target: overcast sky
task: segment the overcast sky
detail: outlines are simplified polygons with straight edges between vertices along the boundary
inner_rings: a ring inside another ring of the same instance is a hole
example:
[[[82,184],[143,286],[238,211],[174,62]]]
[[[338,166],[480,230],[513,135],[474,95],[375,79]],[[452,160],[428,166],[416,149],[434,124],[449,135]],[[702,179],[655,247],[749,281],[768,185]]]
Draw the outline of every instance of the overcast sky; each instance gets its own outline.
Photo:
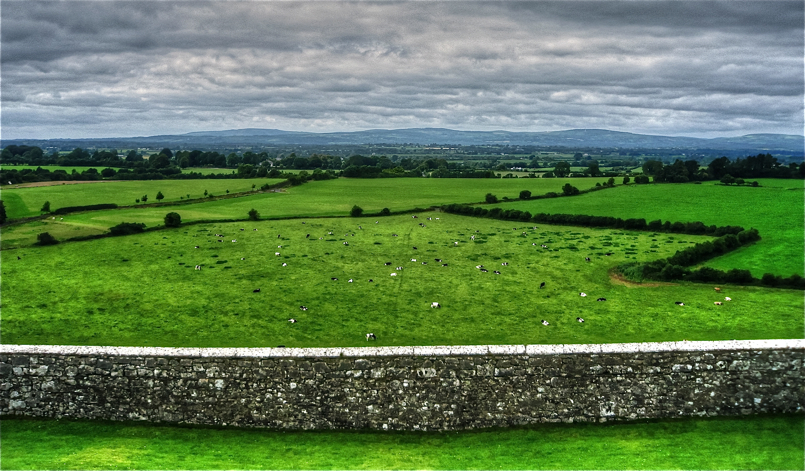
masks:
[[[524,2],[349,3],[345,2],[156,2],[148,1],[44,2],[3,0],[1,7],[2,138],[123,137],[251,127],[320,132],[419,127],[441,127],[462,130],[550,131],[577,128],[599,128],[640,133],[704,137],[731,136],[764,132],[803,135],[804,2]]]

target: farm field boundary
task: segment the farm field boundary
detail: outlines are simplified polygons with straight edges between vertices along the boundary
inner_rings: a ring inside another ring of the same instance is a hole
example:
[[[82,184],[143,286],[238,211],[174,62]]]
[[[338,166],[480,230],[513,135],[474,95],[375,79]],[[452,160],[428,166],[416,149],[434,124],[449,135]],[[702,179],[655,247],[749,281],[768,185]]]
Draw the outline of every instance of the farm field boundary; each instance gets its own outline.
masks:
[[[805,401],[805,339],[775,340],[565,345],[491,345],[469,346],[290,349],[278,348],[236,349],[0,345],[1,412],[6,415],[123,420],[298,429],[457,430],[554,422],[599,422],[653,418],[802,412]]]

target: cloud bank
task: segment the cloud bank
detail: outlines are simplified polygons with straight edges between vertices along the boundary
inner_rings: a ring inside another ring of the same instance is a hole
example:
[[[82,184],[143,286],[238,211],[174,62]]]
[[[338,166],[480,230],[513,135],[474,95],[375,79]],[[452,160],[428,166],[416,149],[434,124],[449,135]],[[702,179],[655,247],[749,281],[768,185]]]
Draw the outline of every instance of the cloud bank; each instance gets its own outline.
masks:
[[[4,2],[1,9],[2,138],[115,137],[254,127],[320,132],[382,128],[441,127],[464,130],[546,131],[575,128],[600,128],[641,133],[709,137],[765,132],[803,134],[803,1],[792,2],[403,2],[68,2]]]

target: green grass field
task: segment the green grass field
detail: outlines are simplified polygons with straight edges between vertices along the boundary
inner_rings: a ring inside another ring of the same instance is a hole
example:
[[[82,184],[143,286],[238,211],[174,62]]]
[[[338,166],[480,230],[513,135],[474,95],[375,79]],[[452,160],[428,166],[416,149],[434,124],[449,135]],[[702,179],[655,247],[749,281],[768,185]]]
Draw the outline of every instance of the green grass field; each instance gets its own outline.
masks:
[[[222,347],[295,346],[365,346],[365,332],[377,333],[377,345],[529,344],[780,338],[803,337],[803,299],[801,291],[724,285],[720,296],[708,285],[687,283],[652,287],[629,287],[611,280],[607,270],[624,261],[649,260],[666,256],[705,237],[623,232],[558,226],[530,226],[433,212],[380,218],[307,219],[195,225],[136,235],[3,252],[3,341],[12,344],[122,345]],[[734,301],[714,307],[725,296]],[[440,302],[442,309],[430,309],[431,302]],[[475,266],[485,265],[486,274]]]
[[[205,190],[215,195],[224,195],[228,189],[231,193],[247,192],[252,190],[252,184],[258,188],[267,183],[272,184],[282,181],[281,179],[228,179],[224,180],[212,179],[206,180],[115,181],[107,180],[90,183],[74,184],[54,182],[53,186],[46,186],[23,188],[3,188],[2,195],[9,219],[13,219],[41,215],[40,210],[45,201],[50,201],[52,211],[62,207],[110,203],[135,206],[135,201],[145,195],[149,196],[148,203],[155,203],[157,193],[161,191],[165,197],[162,202],[179,202],[189,194],[191,199],[203,200]]]
[[[627,218],[644,218],[648,221],[658,219],[674,221],[701,221],[708,225],[738,225],[757,228],[763,239],[755,244],[710,261],[706,265],[721,269],[742,268],[751,270],[754,276],[761,277],[766,272],[786,276],[797,273],[805,276],[805,223],[802,218],[805,211],[802,180],[786,180],[760,179],[761,188],[716,185],[711,182],[701,184],[629,185],[569,198],[546,199],[499,204],[504,208],[515,208],[532,212],[600,215]]]
[[[552,424],[523,428],[434,433],[335,431],[293,432],[246,429],[189,427],[123,422],[97,422],[66,420],[7,419],[2,421],[2,469],[425,469],[703,469],[802,470],[805,444],[802,415],[698,418],[606,424]]]
[[[178,211],[184,221],[246,218],[250,209],[256,208],[263,218],[348,215],[353,205],[358,204],[368,213],[375,213],[386,207],[394,211],[407,210],[457,202],[481,202],[489,191],[499,197],[518,198],[520,190],[527,189],[536,195],[559,190],[565,182],[554,179],[435,179],[415,178],[381,179],[342,179],[310,182],[301,186],[289,188],[284,193],[270,193],[234,199],[203,202],[171,208],[127,208],[110,211],[96,211],[69,215],[51,220],[43,220],[4,228],[1,244],[3,249],[33,245],[39,232],[47,232],[61,240],[72,237],[99,234],[122,222],[143,222],[149,227],[162,225],[166,212]],[[46,196],[44,188],[24,189],[26,198],[35,200],[26,206],[26,214],[39,209]],[[91,191],[92,184],[62,187],[75,202]],[[218,182],[233,191],[232,182],[238,182],[249,190],[254,180],[192,180],[173,182],[188,183]],[[17,194],[4,192],[4,200],[12,218],[22,205]],[[152,199],[162,182],[130,182],[140,184],[134,194],[147,193]],[[569,179],[584,189],[595,184],[596,179]],[[102,202],[114,196],[92,196],[92,202]],[[216,194],[209,185],[196,188],[202,194],[205,187]],[[167,198],[180,196],[162,190]],[[259,180],[261,185],[265,182],[273,183],[279,180]],[[51,207],[56,209],[53,197]]]

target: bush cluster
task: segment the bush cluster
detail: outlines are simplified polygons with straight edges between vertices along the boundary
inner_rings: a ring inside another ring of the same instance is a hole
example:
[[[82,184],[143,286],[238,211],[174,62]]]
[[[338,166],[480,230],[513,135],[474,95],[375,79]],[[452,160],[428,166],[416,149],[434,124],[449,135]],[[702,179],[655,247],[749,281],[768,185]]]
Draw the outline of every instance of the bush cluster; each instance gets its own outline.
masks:
[[[116,236],[123,235],[127,235],[139,233],[144,232],[145,228],[145,223],[128,223],[124,222],[110,228],[110,233]]]

